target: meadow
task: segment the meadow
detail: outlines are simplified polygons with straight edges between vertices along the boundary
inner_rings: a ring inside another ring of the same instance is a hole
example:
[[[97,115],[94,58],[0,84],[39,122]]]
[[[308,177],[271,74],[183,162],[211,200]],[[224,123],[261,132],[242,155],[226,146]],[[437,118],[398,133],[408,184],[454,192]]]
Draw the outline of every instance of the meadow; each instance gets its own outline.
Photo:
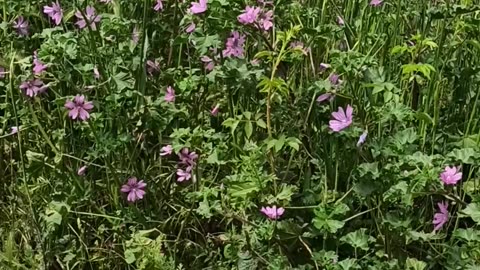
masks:
[[[316,270],[376,269],[381,270],[480,269],[480,0],[195,0],[0,0],[0,269],[91,270],[269,269]]]

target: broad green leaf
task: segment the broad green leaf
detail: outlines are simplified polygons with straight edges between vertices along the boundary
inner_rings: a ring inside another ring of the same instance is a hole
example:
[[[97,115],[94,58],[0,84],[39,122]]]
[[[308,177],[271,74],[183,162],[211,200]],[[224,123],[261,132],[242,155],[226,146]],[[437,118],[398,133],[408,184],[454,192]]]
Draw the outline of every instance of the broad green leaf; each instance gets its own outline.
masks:
[[[354,248],[357,249],[361,249],[367,251],[369,248],[369,243],[371,243],[375,242],[375,238],[374,238],[366,233],[368,229],[362,228],[361,229],[351,232],[344,236],[340,238],[340,241],[346,243],[350,245]]]
[[[480,241],[480,231],[476,230],[475,230],[472,228],[469,228],[465,229],[457,229],[453,232],[453,236],[459,238],[460,238],[468,242]]]
[[[407,258],[406,263],[406,267],[405,265],[406,270],[424,270],[427,266],[427,264],[425,262],[417,260],[418,259],[412,258]]]
[[[478,155],[476,151],[474,149],[470,148],[463,148],[461,149],[456,149],[449,153],[448,156],[449,157],[453,158],[462,162],[462,163],[469,164],[473,164],[478,157]]]
[[[251,136],[253,132],[253,127],[252,122],[248,120],[245,124],[245,133],[248,140]]]
[[[473,219],[477,224],[478,225],[480,225],[480,203],[470,203],[462,212],[467,216]]]

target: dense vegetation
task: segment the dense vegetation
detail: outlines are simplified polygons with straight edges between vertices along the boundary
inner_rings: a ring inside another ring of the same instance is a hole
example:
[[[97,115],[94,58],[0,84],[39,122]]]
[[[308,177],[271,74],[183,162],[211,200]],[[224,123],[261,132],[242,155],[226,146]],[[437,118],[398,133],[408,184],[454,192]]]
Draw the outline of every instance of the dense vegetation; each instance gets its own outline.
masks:
[[[480,269],[480,125],[479,120],[480,46],[480,3],[476,0],[321,0],[265,1],[201,0],[197,2],[170,0],[1,0],[0,7],[0,269],[417,269]]]

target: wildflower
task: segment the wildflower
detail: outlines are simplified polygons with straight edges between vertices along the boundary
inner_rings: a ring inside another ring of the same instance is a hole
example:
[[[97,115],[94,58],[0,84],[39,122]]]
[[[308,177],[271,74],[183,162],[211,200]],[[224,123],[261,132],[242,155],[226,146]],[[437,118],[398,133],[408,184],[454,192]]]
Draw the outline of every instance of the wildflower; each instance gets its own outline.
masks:
[[[17,126],[13,126],[12,125],[10,134],[13,135],[18,133],[19,129]]]
[[[186,31],[185,29],[186,33],[191,33],[195,30],[196,26],[196,24],[192,22],[186,29]]]
[[[165,101],[169,103],[175,101],[175,93],[174,89],[170,86],[167,87],[167,92],[164,98]]]
[[[369,4],[370,4],[370,6],[376,7],[382,4],[383,2],[383,0],[371,0]]]
[[[87,168],[87,166],[83,166],[79,168],[77,172],[77,175],[82,176],[84,176]]]
[[[89,111],[93,109],[93,107],[94,107],[92,102],[87,102],[85,101],[85,97],[82,95],[76,95],[72,101],[67,101],[65,104],[65,108],[69,110],[70,110],[69,115],[70,118],[74,120],[78,118],[79,118],[83,121],[87,120],[90,116]]]
[[[94,66],[93,70],[94,76],[95,79],[99,79],[100,78],[100,74],[98,70],[97,66]]]
[[[25,90],[26,95],[30,97],[33,97],[40,93],[44,92],[46,88],[44,85],[43,81],[39,79],[33,79],[33,80],[22,82],[21,86],[20,84],[20,90],[21,88],[24,92]]]
[[[172,145],[167,145],[163,147],[162,146],[160,156],[164,156],[172,154],[173,150],[173,149]]]
[[[136,25],[133,29],[131,38],[133,43],[136,45],[138,43],[139,39],[139,34],[140,36],[139,30],[137,26]]]
[[[462,174],[459,170],[459,169],[453,166],[454,167],[447,166],[444,171],[440,174],[440,177],[444,184],[449,185],[454,185],[462,178]]]
[[[204,64],[204,68],[208,71],[214,70],[213,69],[215,65],[213,61],[210,57],[206,56],[202,56],[201,60]]]
[[[196,160],[198,157],[198,155],[194,152],[189,152],[189,149],[184,147],[178,155],[180,160],[180,163],[188,166],[192,166],[196,165]]]
[[[6,73],[7,73],[5,70],[5,68],[0,66],[0,79],[3,79],[4,78]]]
[[[28,31],[29,23],[26,21],[25,20],[23,16],[19,16],[15,22],[14,21],[13,27],[17,32],[20,36],[26,36],[28,35]]]
[[[345,23],[342,17],[341,16],[337,16],[337,21],[338,25],[343,26],[344,26]]]
[[[187,170],[177,169],[177,177],[178,175],[177,181],[180,182],[186,181],[190,180],[192,175],[191,174],[191,167],[187,167]]]
[[[349,105],[347,105],[346,112],[345,112],[343,108],[339,107],[337,112],[333,112],[331,116],[335,119],[334,120],[330,120],[329,125],[331,130],[335,132],[338,132],[346,128],[352,124],[353,118],[353,108]]]
[[[250,65],[251,64],[255,66],[260,64],[262,62],[258,59],[254,59],[250,61]]]
[[[226,57],[232,56],[237,57],[242,57],[243,55],[243,45],[245,41],[245,37],[244,35],[240,35],[238,31],[234,31],[230,34],[232,35],[227,39],[226,44],[226,49],[223,50],[223,56]]]
[[[326,63],[321,63],[320,66],[320,71],[322,72],[330,68],[332,66]]]
[[[363,144],[366,140],[368,133],[368,132],[366,129],[360,136],[358,141],[357,143],[357,147],[358,147]]]
[[[199,14],[205,12],[207,9],[207,0],[199,0],[199,3],[193,2],[191,4],[190,12],[193,14]]]
[[[157,60],[153,61],[151,60],[147,60],[146,64],[147,68],[147,72],[151,75],[154,73],[158,72],[160,69],[160,65]]]
[[[34,51],[33,61],[34,67],[33,66],[33,71],[35,75],[39,75],[40,74],[47,69],[47,66],[42,63],[38,58],[38,56],[37,51]]]
[[[56,4],[55,2],[52,2],[52,6],[44,6],[43,8],[43,12],[49,16],[53,21],[54,19],[55,24],[58,25],[60,24],[63,17],[63,11],[60,5],[57,0]]]
[[[259,7],[253,7],[247,6],[242,14],[237,17],[238,21],[243,24],[251,24],[255,22],[256,21],[261,10]]]
[[[153,9],[156,11],[164,10],[163,9],[163,5],[162,0],[157,0],[156,4]]]
[[[285,210],[285,209],[281,207],[278,208],[275,206],[270,207],[266,206],[268,207],[263,207],[261,208],[261,212],[266,215],[269,219],[275,220],[281,217],[283,214]]]
[[[216,116],[217,116],[219,111],[220,105],[221,104],[217,104],[211,111],[211,115]]]
[[[321,95],[317,98],[317,100],[316,101],[320,103],[321,103],[327,100],[331,101],[334,97],[334,95],[330,93],[326,93]]]
[[[79,11],[76,12],[75,15],[76,16],[78,21],[77,20],[76,24],[81,30],[87,26],[87,21],[90,26],[92,30],[96,30],[96,23],[100,21],[101,20],[101,16],[100,15],[96,15],[95,10],[95,8],[87,5],[85,13],[85,19],[83,16],[81,12]]]
[[[263,12],[262,12],[260,16],[259,21],[260,28],[263,28],[263,30],[267,31],[274,26],[273,25],[272,19],[273,21],[273,11],[269,10],[271,11]]]
[[[332,85],[337,85],[342,82],[341,81],[340,79],[339,81],[339,75],[335,73],[333,73],[329,76],[329,80]]]
[[[144,190],[147,185],[143,180],[137,181],[137,177],[132,177],[128,179],[128,182],[121,187],[121,192],[126,193],[128,193],[127,200],[127,201],[134,202],[143,198],[145,194],[145,190]]]
[[[447,202],[437,203],[439,210],[440,211],[434,214],[433,222],[434,226],[435,224],[434,231],[439,231],[448,220],[449,216],[448,209],[448,204]]]

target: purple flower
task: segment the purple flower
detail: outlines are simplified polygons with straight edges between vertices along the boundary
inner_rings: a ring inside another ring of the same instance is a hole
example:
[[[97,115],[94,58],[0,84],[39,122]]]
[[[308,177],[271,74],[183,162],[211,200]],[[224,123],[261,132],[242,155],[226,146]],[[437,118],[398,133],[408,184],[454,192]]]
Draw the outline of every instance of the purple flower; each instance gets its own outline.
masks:
[[[128,179],[128,182],[121,187],[121,192],[126,193],[128,193],[127,200],[127,201],[134,202],[143,198],[145,194],[145,190],[144,190],[147,185],[143,180],[137,181],[137,177],[132,177]]]
[[[147,72],[151,75],[159,71],[160,69],[160,64],[157,60],[153,61],[151,60],[147,60],[146,64],[147,68]]]
[[[26,21],[25,20],[23,16],[19,16],[15,22],[14,21],[13,27],[17,32],[20,36],[26,36],[28,35],[28,31],[29,23]]]
[[[357,143],[357,147],[361,146],[366,140],[368,133],[368,132],[366,129],[360,136],[358,141]]]
[[[437,203],[439,210],[440,211],[434,214],[433,222],[434,226],[435,224],[434,231],[439,231],[448,220],[449,219],[448,204],[447,202]]]
[[[186,31],[185,29],[186,33],[191,33],[195,30],[196,26],[195,23],[192,22],[186,29]]]
[[[81,30],[87,26],[87,21],[90,26],[92,30],[96,30],[96,23],[100,21],[101,20],[101,16],[100,15],[96,15],[95,10],[95,8],[91,6],[87,6],[86,8],[85,15],[86,21],[84,18],[81,12],[79,11],[76,12],[75,15],[76,16],[78,21],[77,20],[76,24]]]
[[[47,66],[42,63],[38,58],[38,56],[37,51],[34,51],[33,61],[34,67],[33,66],[33,71],[35,75],[39,75],[48,68],[47,67]]]
[[[446,166],[444,171],[440,174],[440,177],[444,184],[447,185],[455,185],[457,182],[461,180],[462,176],[462,174],[457,167],[453,166],[454,167]]]
[[[194,152],[189,152],[189,149],[184,147],[178,155],[180,160],[180,163],[186,165],[190,167],[196,165],[196,160],[198,157],[198,155]]]
[[[329,76],[329,80],[332,85],[337,85],[342,82],[341,81],[340,79],[339,81],[339,75],[335,73],[333,73]]]
[[[172,154],[173,150],[173,149],[172,145],[167,145],[163,147],[162,146],[160,156],[164,156]]]
[[[33,80],[22,82],[22,83],[19,88],[26,92],[25,93],[27,96],[32,97],[44,92],[46,88],[44,85],[43,81],[39,79],[33,79]]]
[[[70,110],[69,115],[70,118],[75,120],[75,119],[79,118],[83,121],[87,120],[90,116],[89,111],[93,109],[93,107],[94,107],[92,102],[87,102],[85,101],[85,97],[82,95],[76,95],[72,101],[68,101],[64,104],[66,109]]]
[[[87,166],[82,166],[82,167],[78,169],[77,174],[77,175],[82,176],[84,176],[87,168]]]
[[[341,16],[337,16],[337,21],[338,25],[343,26],[344,26],[345,23],[342,17]]]
[[[213,69],[215,65],[214,62],[210,57],[206,56],[203,56],[202,55],[201,60],[204,64],[204,68],[208,71],[214,70]]]
[[[187,170],[177,169],[177,182],[181,182],[190,180],[192,175],[191,174],[191,167],[187,167]]]
[[[267,207],[263,207],[261,208],[261,212],[266,215],[269,219],[275,220],[281,217],[283,214],[285,210],[285,209],[281,207],[277,208],[277,206],[268,207],[267,205]]]
[[[17,126],[13,126],[12,125],[10,134],[13,135],[18,133],[19,128]]]
[[[211,115],[216,116],[217,116],[219,111],[220,105],[221,104],[217,104],[211,111]]]
[[[175,100],[175,93],[174,89],[170,86],[167,87],[167,92],[164,98],[164,100],[168,103],[173,103]]]
[[[54,19],[55,24],[58,25],[60,24],[63,17],[63,11],[60,5],[57,0],[56,4],[55,2],[52,2],[52,6],[44,6],[43,8],[43,12],[49,16],[53,21]]]
[[[131,38],[133,43],[136,45],[138,43],[139,39],[139,34],[140,36],[139,30],[137,26],[136,25],[133,29]]]
[[[383,0],[371,0],[369,4],[370,4],[370,6],[376,7],[382,4],[383,2]]]
[[[331,101],[335,96],[333,94],[329,93],[324,93],[326,94],[323,94],[318,97],[316,101],[320,103],[321,103],[327,100]]]
[[[99,79],[100,78],[100,74],[98,70],[97,66],[94,66],[93,70],[94,76],[95,79]]]
[[[243,24],[251,24],[255,22],[256,21],[261,10],[259,7],[254,7],[246,6],[246,7],[243,13],[237,17],[238,21]]]
[[[273,21],[273,12],[271,9],[270,11],[264,12],[261,13],[259,20],[259,24],[260,28],[263,28],[263,30],[267,31],[274,26],[273,25],[272,19]]]
[[[7,73],[5,70],[5,68],[0,66],[0,79],[3,79],[4,78],[6,73]]]
[[[162,0],[157,0],[156,4],[153,9],[156,11],[164,10],[163,9],[163,5]]]
[[[199,14],[205,12],[207,9],[207,0],[199,0],[199,3],[193,2],[191,4],[190,12],[193,14]]]
[[[226,49],[223,50],[223,56],[226,57],[232,56],[237,57],[242,57],[243,55],[243,45],[245,41],[245,37],[244,35],[240,35],[238,31],[234,31],[230,34],[232,35],[227,39],[226,44]]]
[[[343,108],[339,107],[337,112],[333,112],[331,116],[335,119],[329,121],[329,125],[331,130],[335,132],[338,132],[346,128],[352,124],[353,118],[353,108],[349,105],[347,105],[346,112],[345,112]]]

